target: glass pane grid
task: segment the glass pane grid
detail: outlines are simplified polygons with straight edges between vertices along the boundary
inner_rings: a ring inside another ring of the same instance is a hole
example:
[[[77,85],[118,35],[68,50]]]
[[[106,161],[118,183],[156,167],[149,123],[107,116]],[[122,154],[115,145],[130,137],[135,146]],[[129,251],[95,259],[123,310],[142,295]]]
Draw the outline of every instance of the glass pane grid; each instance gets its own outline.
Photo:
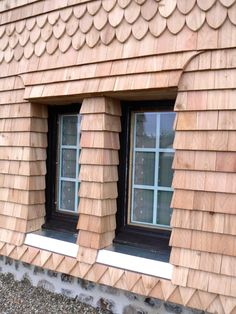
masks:
[[[166,201],[166,195],[168,201],[171,197],[173,189],[168,185],[171,185],[172,178],[171,167],[169,167],[170,161],[174,154],[174,149],[172,148],[173,138],[172,122],[173,124],[174,113],[170,112],[161,113],[147,112],[143,113],[134,113],[133,149],[132,184],[131,205],[131,223],[139,223],[146,225],[163,227],[165,228],[169,226],[169,223],[171,212]],[[153,172],[152,174],[149,169],[145,169],[145,162],[147,167],[153,167],[150,163],[150,153],[155,153],[155,159],[154,180],[152,181]],[[143,157],[142,160],[136,163],[137,154],[143,153]],[[167,118],[167,126],[161,122],[165,114]],[[161,180],[169,186],[159,185]],[[142,169],[140,173],[136,169],[139,165]],[[168,170],[168,176],[165,176],[163,171]],[[142,174],[150,177],[148,178],[142,178]],[[163,204],[159,202],[163,200],[163,194],[165,197]],[[137,129],[140,125],[141,120],[141,130]],[[163,224],[157,220],[161,219],[164,223]],[[143,214],[144,212],[149,210],[149,213]],[[147,124],[149,119],[151,126]],[[160,170],[160,163],[162,164],[162,168]],[[136,184],[139,180],[141,184]],[[136,219],[138,214],[140,219]],[[145,158],[145,152],[146,154],[146,161]]]
[[[59,138],[59,168],[58,189],[58,209],[59,211],[76,213],[78,206],[78,197],[79,177],[78,179],[79,171],[79,162],[80,140],[80,114],[70,115],[65,115],[60,115],[59,122],[60,135]],[[71,156],[68,155],[71,153]],[[71,152],[75,151],[75,153]],[[74,158],[73,160],[72,155]]]

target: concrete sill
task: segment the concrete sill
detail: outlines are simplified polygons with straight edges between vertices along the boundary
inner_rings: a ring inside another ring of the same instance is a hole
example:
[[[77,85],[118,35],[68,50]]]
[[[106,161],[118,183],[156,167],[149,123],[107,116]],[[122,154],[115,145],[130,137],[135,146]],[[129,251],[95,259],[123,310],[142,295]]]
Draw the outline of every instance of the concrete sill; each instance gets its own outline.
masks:
[[[25,240],[25,244],[34,247],[46,250],[52,252],[72,257],[76,258],[77,256],[78,251],[79,247],[77,244],[62,240],[57,239],[50,237],[34,233],[29,233],[28,235],[27,233]]]
[[[136,272],[148,275],[159,277],[170,280],[172,276],[173,266],[169,263],[164,262],[156,260],[144,258],[145,257],[132,256],[127,254],[116,252],[109,250],[103,249],[98,252],[97,258],[96,262],[106,265]]]
[[[111,250],[112,249],[103,249],[98,251],[96,262],[101,264],[144,274],[159,277],[170,280],[172,276],[173,266],[169,263],[153,259],[137,256],[132,255]],[[57,238],[53,237],[49,237],[46,232],[40,232],[36,233],[31,233],[27,234],[25,240],[25,244],[34,247],[56,253],[64,255],[71,257],[76,258],[78,253],[79,247],[78,245],[67,240],[61,240],[60,234]]]

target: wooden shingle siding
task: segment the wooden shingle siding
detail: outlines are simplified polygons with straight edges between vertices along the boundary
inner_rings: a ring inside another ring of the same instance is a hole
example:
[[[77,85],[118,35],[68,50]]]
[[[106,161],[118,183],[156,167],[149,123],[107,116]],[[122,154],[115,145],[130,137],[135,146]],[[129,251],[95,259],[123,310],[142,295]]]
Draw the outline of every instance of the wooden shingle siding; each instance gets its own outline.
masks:
[[[235,179],[236,116],[235,112],[236,86],[236,0],[126,0],[18,0],[12,1],[2,0],[0,4],[0,235],[0,254],[35,265],[117,288],[214,313],[224,314],[235,313],[236,299],[235,282],[236,274],[234,265],[236,256],[235,235],[236,190]],[[120,111],[119,100],[173,99],[177,96],[174,109],[176,113],[174,146],[175,150],[172,208],[173,207],[171,244],[172,248],[170,263],[174,265],[172,281],[97,264],[96,260],[97,250],[111,244],[115,233],[116,208],[119,155]],[[43,223],[45,212],[45,187],[47,135],[47,105],[75,103],[82,102],[81,113],[82,117],[81,132],[80,175],[79,232],[78,243],[80,247],[77,259],[23,245],[25,233],[40,229]]]
[[[46,168],[45,161],[46,157],[47,135],[47,110],[42,106],[26,103],[23,97],[23,84],[21,78],[17,76],[1,79],[0,97],[1,101],[0,116],[0,173],[0,217],[1,241],[21,245],[24,240],[25,233],[34,231],[40,228],[44,222],[45,208],[44,210],[45,195],[44,197]]]
[[[232,269],[236,255],[235,236],[235,223],[234,219],[235,209],[235,149],[236,145],[235,122],[235,92],[236,84],[234,72],[236,67],[235,60],[235,50],[222,50],[203,53],[195,58],[186,68],[179,85],[179,93],[176,102],[177,117],[175,125],[176,133],[174,146],[176,150],[173,166],[175,170],[173,185],[175,192],[172,200],[173,212],[171,223],[173,228],[170,242],[172,249],[170,262],[175,266],[172,282],[177,285],[181,285],[195,289],[197,287],[201,290],[226,296],[236,297],[235,284],[236,280],[234,271]],[[234,303],[228,312],[225,309],[224,300],[221,296],[222,304],[226,313],[230,313]],[[217,312],[221,312],[219,304]]]
[[[19,247],[1,242],[0,243],[0,254],[38,266],[72,275],[78,277],[93,281],[97,283],[109,285],[115,288],[128,290],[139,294],[162,299],[166,301],[182,304],[189,307],[194,307],[212,313],[231,313],[235,305],[235,298],[220,296],[213,292],[205,292],[200,289],[177,286],[170,283],[170,281],[163,279],[123,270],[99,264],[94,264],[91,258],[96,251],[91,249],[82,250],[82,257],[86,262],[73,258],[23,245]],[[190,274],[192,278],[198,277],[200,287],[204,287],[204,283],[209,281],[205,271],[202,275],[198,272]],[[178,273],[180,282],[183,283],[184,278],[186,278],[186,269],[184,268],[182,274]],[[194,267],[197,256],[192,254],[191,259]],[[222,263],[222,269],[227,266],[228,260]],[[213,278],[218,284],[218,276]],[[208,259],[212,256],[204,256],[205,259]],[[216,270],[218,264],[214,265]],[[211,259],[212,266],[214,260]],[[200,263],[204,265],[204,260]],[[187,255],[184,260],[188,259]]]
[[[101,97],[84,99],[80,112],[82,116],[81,127],[81,139],[80,143],[81,147],[80,160],[80,184],[79,197],[80,195],[78,228],[79,230],[78,243],[80,247],[78,256],[78,260],[82,262],[88,260],[88,256],[90,256],[89,260],[91,264],[95,262],[98,249],[102,248],[111,244],[114,237],[116,225],[115,212],[116,214],[116,199],[118,195],[117,188],[118,175],[117,168],[118,164],[119,132],[121,131],[120,118],[121,113],[119,102],[109,98]],[[92,281],[92,270],[88,279]]]
[[[84,48],[93,49],[100,45],[109,47],[113,44],[122,44],[126,49],[125,42],[130,41],[144,41],[148,39],[149,45],[144,44],[142,50],[150,49],[150,40],[159,51],[165,52],[168,48],[172,51],[179,51],[181,45],[188,49],[196,49],[224,47],[232,47],[235,43],[235,31],[234,26],[236,22],[234,11],[236,7],[235,2],[225,3],[219,0],[214,3],[206,9],[204,4],[199,1],[190,2],[192,5],[183,5],[176,0],[170,2],[160,3],[160,1],[132,1],[125,4],[119,1],[101,0],[87,2],[81,1],[72,2],[65,0],[59,2],[46,0],[28,4],[27,9],[21,7],[2,13],[0,35],[2,55],[0,61],[10,62],[14,59],[18,61],[24,58],[29,59],[33,55],[40,57],[46,54],[54,54],[59,50],[62,54],[72,50],[77,51]],[[223,34],[228,31],[232,32],[230,38]]]

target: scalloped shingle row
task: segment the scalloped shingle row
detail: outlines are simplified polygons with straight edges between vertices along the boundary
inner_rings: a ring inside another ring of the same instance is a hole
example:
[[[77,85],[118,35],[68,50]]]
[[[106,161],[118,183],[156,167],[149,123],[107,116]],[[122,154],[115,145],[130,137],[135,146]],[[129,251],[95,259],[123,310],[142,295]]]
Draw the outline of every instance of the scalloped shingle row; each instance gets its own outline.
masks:
[[[167,29],[174,35],[180,33],[185,24],[191,30],[196,32],[206,23],[213,29],[217,29],[221,27],[228,18],[232,24],[236,25],[236,0],[102,0],[98,0],[52,12],[28,19],[5,25],[0,26],[0,62],[4,59],[9,63],[12,59],[19,60],[24,56],[27,60],[34,54],[39,57],[46,52],[51,55],[58,49],[63,53],[67,51],[71,46],[77,51],[85,44],[91,48],[95,47],[99,42],[108,45],[116,38],[119,42],[124,43],[131,36],[139,40],[145,37],[147,33],[151,33],[154,37],[158,37]]]

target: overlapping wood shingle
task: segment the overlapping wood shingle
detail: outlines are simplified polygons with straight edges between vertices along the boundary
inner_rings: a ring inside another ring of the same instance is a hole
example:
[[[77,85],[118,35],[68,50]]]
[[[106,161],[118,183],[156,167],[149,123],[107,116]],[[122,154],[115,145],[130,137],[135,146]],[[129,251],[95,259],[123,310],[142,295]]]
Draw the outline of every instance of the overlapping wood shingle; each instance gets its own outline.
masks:
[[[219,0],[215,1],[175,0],[170,1],[164,0],[127,1],[117,0],[96,0],[61,9],[56,7],[50,12],[17,21],[16,20],[9,24],[2,24],[0,27],[0,64],[4,59],[7,63],[14,59],[18,61],[24,58],[28,59],[35,55],[39,57],[45,54],[53,55],[58,49],[61,53],[66,53],[71,46],[76,52],[84,46],[91,48],[101,44],[108,46],[115,40],[121,43],[125,43],[131,37],[139,41],[149,34],[157,39],[163,32],[168,32],[175,35],[186,29],[195,32],[206,26],[213,30],[217,30],[221,28],[226,21],[234,27],[236,24],[236,5],[235,1],[229,1]],[[38,3],[32,3],[31,5],[38,5]]]

